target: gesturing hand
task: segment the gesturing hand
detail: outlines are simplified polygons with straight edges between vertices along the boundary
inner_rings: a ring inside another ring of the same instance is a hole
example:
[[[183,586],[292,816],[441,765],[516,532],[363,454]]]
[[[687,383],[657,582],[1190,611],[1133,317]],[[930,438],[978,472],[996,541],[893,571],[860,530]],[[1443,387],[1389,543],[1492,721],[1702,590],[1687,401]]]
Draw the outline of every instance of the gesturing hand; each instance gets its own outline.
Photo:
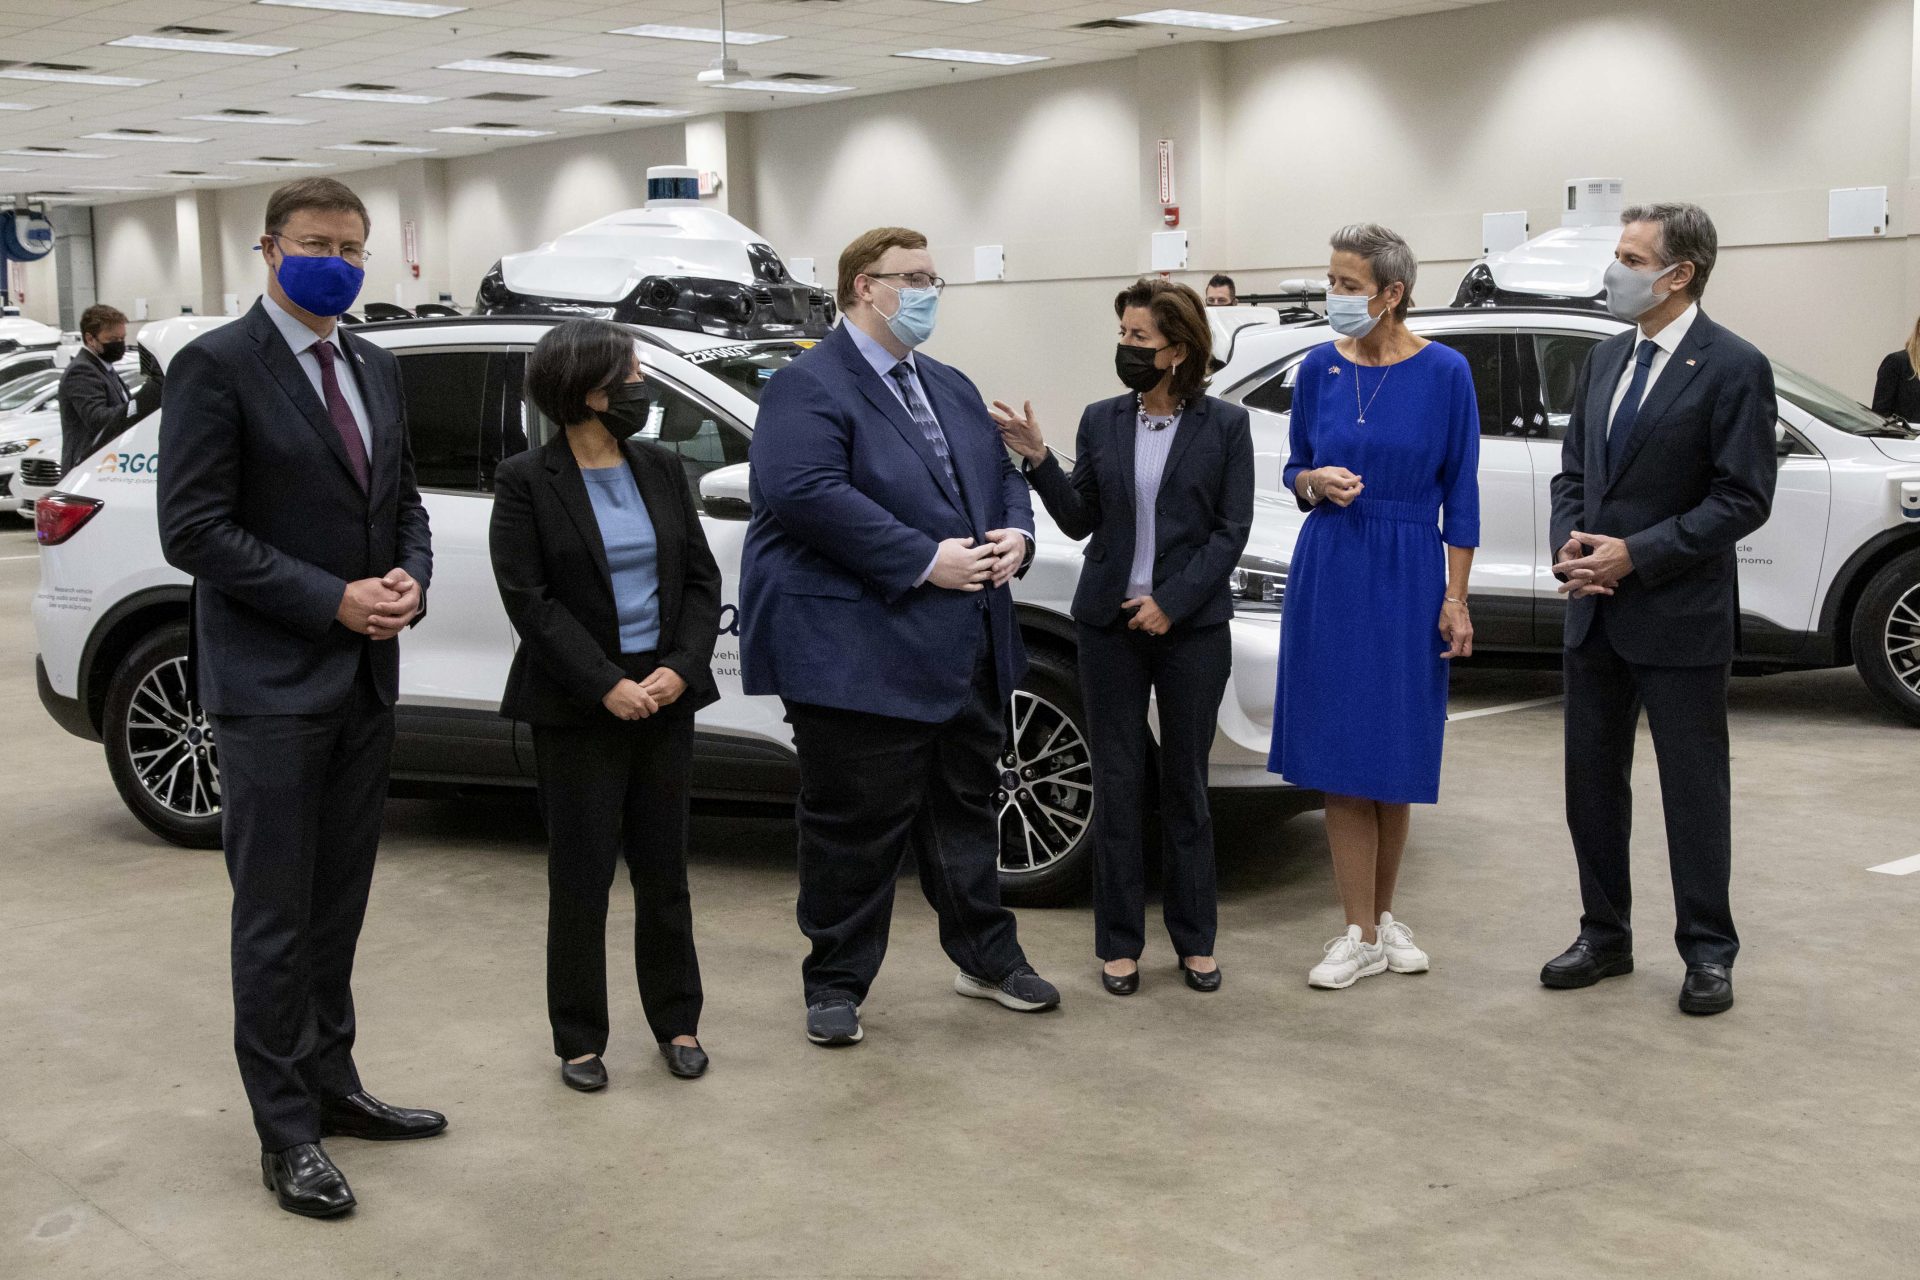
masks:
[[[977,592],[989,581],[993,573],[995,550],[991,544],[975,547],[973,538],[948,538],[939,543],[937,555],[927,582],[944,589]]]
[[[603,705],[619,719],[629,721],[647,718],[659,710],[659,702],[639,683],[624,677],[602,698]]]
[[[417,582],[403,569],[394,568],[379,582],[394,594],[394,598],[376,605],[371,618],[369,634],[376,639],[394,639],[418,614],[422,595]]]
[[[400,600],[400,593],[387,585],[383,579],[369,578],[352,581],[347,584],[336,612],[336,619],[349,630],[357,634],[386,638],[381,636],[375,620],[377,610],[384,605],[390,605]]]
[[[987,545],[993,553],[991,584],[996,587],[1003,586],[1012,579],[1026,559],[1027,537],[1022,531],[1015,529],[1000,529],[987,532]]]
[[[1340,507],[1347,507],[1359,496],[1365,487],[1360,476],[1343,467],[1330,466],[1317,469],[1310,473],[1314,489],[1324,499]]]
[[[995,401],[989,411],[1006,446],[1021,456],[1037,464],[1045,460],[1047,450],[1042,431],[1032,410],[1030,401],[1024,403],[1022,412],[1017,413],[1003,402]]]
[[[1128,629],[1144,631],[1151,635],[1159,636],[1164,635],[1171,629],[1172,621],[1157,604],[1150,595],[1123,601],[1123,607],[1137,610],[1128,623]]]

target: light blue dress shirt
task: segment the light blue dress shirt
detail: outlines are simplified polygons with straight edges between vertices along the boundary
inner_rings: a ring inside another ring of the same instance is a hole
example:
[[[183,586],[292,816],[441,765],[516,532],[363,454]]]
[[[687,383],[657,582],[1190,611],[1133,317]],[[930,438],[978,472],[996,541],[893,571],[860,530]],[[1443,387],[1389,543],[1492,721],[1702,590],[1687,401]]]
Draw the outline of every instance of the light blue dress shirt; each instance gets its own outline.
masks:
[[[313,348],[323,341],[332,344],[339,355],[335,362],[336,376],[344,399],[359,430],[367,457],[373,456],[368,415],[358,384],[358,361],[342,345],[338,323],[324,340],[267,295],[262,295],[264,310],[294,353],[296,361],[306,375],[323,407],[326,403],[319,357]]]
[[[658,547],[656,531],[640,493],[630,466],[623,462],[611,467],[581,469],[608,559],[619,624],[621,653],[635,654],[656,651],[659,642]]]

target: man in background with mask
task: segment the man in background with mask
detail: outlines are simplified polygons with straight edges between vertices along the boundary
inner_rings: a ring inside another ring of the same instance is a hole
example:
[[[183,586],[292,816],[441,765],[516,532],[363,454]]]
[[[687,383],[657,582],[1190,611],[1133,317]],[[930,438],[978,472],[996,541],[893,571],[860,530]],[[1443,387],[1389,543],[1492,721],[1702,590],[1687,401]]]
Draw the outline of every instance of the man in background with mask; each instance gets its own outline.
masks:
[[[396,359],[337,326],[361,287],[369,227],[364,205],[351,189],[330,178],[285,184],[270,196],[258,245],[268,272],[265,296],[240,320],[202,335],[174,357],[165,396],[157,515],[166,559],[193,577],[190,677],[208,725],[193,749],[218,753],[225,857],[233,889],[231,954],[236,1052],[260,1141],[262,1180],[288,1212],[326,1218],[352,1209],[354,1196],[321,1144],[323,1136],[400,1139],[432,1136],[447,1127],[444,1115],[390,1106],[364,1092],[352,1058],[355,1024],[350,978],[379,836],[394,729],[399,632],[423,617],[431,564],[428,519],[415,483]]]
[[[158,405],[159,387],[157,379],[143,385],[138,395],[130,395],[115,366],[126,354],[128,317],[116,308],[97,303],[83,311],[80,322],[82,345],[62,375],[58,395],[62,434],[61,469],[63,476]]]
[[[1731,849],[1727,687],[1739,624],[1736,544],[1768,519],[1776,479],[1776,400],[1770,363],[1757,349],[1709,319],[1698,305],[1717,257],[1717,232],[1703,209],[1684,203],[1630,207],[1606,281],[1608,310],[1636,326],[1595,347],[1582,372],[1553,494],[1552,545],[1568,603],[1564,638],[1566,803],[1584,906],[1579,937],[1540,974],[1549,988],[1582,988],[1633,969],[1629,840],[1632,812],[1630,774],[1640,710],[1646,708],[1658,763],[1677,918],[1675,939],[1687,968],[1678,1004],[1687,1014],[1718,1014],[1733,1005],[1730,971],[1739,947],[1729,900]]]
[[[778,694],[785,704],[800,764],[798,920],[813,947],[802,967],[809,1040],[834,1047],[861,1040],[860,1010],[885,954],[899,865],[912,852],[946,952],[958,967],[955,991],[1028,1013],[1056,1007],[1060,994],[1029,967],[999,893],[997,815],[991,798],[999,775],[1005,706],[1027,665],[1008,585],[1031,556],[1033,522],[1026,484],[1010,463],[978,390],[964,374],[915,351],[932,333],[941,288],[924,235],[896,226],[862,234],[839,257],[838,295],[844,321],[823,342],[773,377],[762,394],[751,452],[751,519],[743,553],[741,600],[743,681],[748,694]]]

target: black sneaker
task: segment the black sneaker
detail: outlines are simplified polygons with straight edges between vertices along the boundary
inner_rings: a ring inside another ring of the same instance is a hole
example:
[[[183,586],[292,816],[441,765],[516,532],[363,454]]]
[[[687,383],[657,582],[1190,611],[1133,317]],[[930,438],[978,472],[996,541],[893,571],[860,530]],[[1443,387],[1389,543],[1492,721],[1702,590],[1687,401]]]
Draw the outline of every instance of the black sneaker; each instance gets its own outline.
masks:
[[[864,1033],[860,1021],[858,1007],[850,1000],[843,997],[830,997],[808,1007],[806,1028],[808,1040],[816,1044],[828,1047],[836,1047],[856,1044],[862,1040]]]
[[[1037,975],[1030,965],[1023,964],[1010,973],[998,985],[962,972],[956,975],[954,987],[958,994],[969,997],[994,1000],[1005,1008],[1022,1012],[1038,1012],[1058,1007],[1061,998],[1057,988]]]

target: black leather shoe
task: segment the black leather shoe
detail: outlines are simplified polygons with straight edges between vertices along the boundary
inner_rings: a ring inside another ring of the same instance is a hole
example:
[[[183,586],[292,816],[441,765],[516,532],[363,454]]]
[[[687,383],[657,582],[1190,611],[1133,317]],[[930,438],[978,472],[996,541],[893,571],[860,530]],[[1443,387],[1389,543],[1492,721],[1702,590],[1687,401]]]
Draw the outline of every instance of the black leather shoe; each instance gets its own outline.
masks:
[[[1705,1016],[1723,1012],[1732,1007],[1734,999],[1729,969],[1725,966],[1716,964],[1691,964],[1688,968],[1678,1000],[1679,1009],[1688,1014]]]
[[[436,1111],[395,1107],[384,1103],[363,1091],[344,1098],[324,1102],[322,1109],[323,1132],[329,1136],[346,1136],[369,1140],[407,1140],[434,1136],[447,1129],[447,1118]]]
[[[1187,966],[1183,957],[1180,964],[1186,984],[1193,990],[1204,993],[1211,993],[1220,990],[1222,983],[1222,973],[1216,960],[1216,967],[1210,972],[1197,971]]]
[[[1137,961],[1135,970],[1123,976],[1117,976],[1106,972],[1103,966],[1101,977],[1104,989],[1110,994],[1118,996],[1127,996],[1136,993],[1139,987],[1140,977]]]
[[[559,1071],[564,1083],[569,1087],[582,1092],[593,1092],[605,1088],[609,1081],[602,1058],[596,1056],[579,1063],[573,1063],[563,1060]]]
[[[1630,952],[1602,951],[1586,938],[1580,937],[1565,952],[1546,963],[1540,974],[1540,982],[1547,987],[1559,989],[1577,989],[1591,986],[1606,978],[1633,973],[1634,963]]]
[[[314,1218],[335,1217],[351,1211],[357,1202],[343,1176],[318,1143],[295,1145],[279,1152],[261,1152],[262,1183],[275,1193],[280,1207],[288,1212]]]
[[[684,1046],[669,1042],[658,1045],[669,1070],[674,1076],[684,1079],[697,1079],[708,1070],[709,1057],[700,1046]]]

